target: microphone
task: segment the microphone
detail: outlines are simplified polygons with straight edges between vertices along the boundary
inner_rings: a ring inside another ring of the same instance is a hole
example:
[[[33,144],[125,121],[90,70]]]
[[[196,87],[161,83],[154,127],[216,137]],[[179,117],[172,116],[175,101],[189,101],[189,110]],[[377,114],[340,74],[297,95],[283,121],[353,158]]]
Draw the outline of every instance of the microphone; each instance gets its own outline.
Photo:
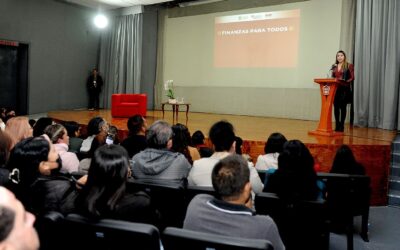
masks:
[[[328,78],[334,78],[334,72],[337,66],[337,64],[333,64],[330,69],[327,75]]]

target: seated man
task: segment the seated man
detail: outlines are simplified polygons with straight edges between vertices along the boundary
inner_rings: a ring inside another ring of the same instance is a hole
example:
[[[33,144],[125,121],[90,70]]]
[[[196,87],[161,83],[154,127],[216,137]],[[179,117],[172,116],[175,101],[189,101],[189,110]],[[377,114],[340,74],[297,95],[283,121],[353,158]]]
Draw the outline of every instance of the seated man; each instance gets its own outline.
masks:
[[[35,220],[35,216],[28,212],[26,212],[21,202],[17,200],[13,194],[4,187],[0,187],[0,250],[6,249],[23,250],[37,250],[39,247],[39,239],[36,231],[33,226]]]
[[[215,165],[219,160],[224,158],[236,152],[236,146],[234,129],[231,123],[224,121],[219,121],[213,125],[210,129],[209,133],[209,137],[213,143],[215,152],[213,153],[211,157],[206,158],[202,158],[194,162],[191,170],[188,177],[189,185],[202,186],[212,186],[211,178],[211,174],[213,169]],[[256,193],[262,192],[263,185],[257,171],[254,167],[249,165],[250,175],[250,182],[252,186],[252,190]]]
[[[273,220],[268,216],[258,215],[252,210],[251,185],[249,181],[250,172],[246,162],[240,155],[231,155],[218,162],[213,169],[212,174],[212,183],[216,193],[221,199],[217,199],[210,195],[206,194],[201,194],[196,196],[189,205],[184,222],[184,228],[195,231],[238,237],[253,239],[262,239],[269,240],[272,244],[275,250],[285,249],[277,228]]]
[[[187,181],[187,177],[191,166],[183,154],[169,151],[172,146],[172,139],[173,133],[171,127],[167,122],[159,120],[152,124],[146,132],[146,140],[149,147],[135,155],[132,159],[133,160],[132,175],[134,179],[146,181],[151,183],[164,184],[174,184],[185,185]]]

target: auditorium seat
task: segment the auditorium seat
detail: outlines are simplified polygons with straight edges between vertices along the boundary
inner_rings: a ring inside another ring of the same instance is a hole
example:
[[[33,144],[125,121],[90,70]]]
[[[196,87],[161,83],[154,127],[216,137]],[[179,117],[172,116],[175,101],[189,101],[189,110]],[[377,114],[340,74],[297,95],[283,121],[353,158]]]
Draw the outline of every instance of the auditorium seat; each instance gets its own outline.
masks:
[[[107,249],[117,249],[121,250],[126,249],[136,249],[142,246],[149,250],[160,250],[160,237],[158,229],[152,225],[139,223],[109,219],[103,219],[94,221],[77,214],[70,214],[63,219],[62,228],[58,233],[64,239],[59,242],[60,247],[57,249],[94,249],[98,250]]]
[[[361,216],[361,236],[365,243],[369,241],[368,223],[371,193],[370,182],[370,177],[365,175],[354,175],[327,173],[318,173],[318,178],[325,182],[327,192],[326,196],[329,214],[329,218],[331,222],[331,232],[340,232],[343,230],[347,237],[347,250],[353,250],[353,240],[354,216]]]
[[[188,205],[190,202],[196,195],[201,194],[208,194],[213,196],[217,196],[213,187],[203,186],[188,186],[185,193],[185,198]]]
[[[111,109],[111,113],[112,117],[130,117],[138,114],[142,116],[146,116],[147,106],[147,95],[145,94],[113,94],[112,96]]]
[[[143,191],[147,193],[151,198],[153,205],[160,213],[161,217],[161,221],[160,228],[162,229],[169,226],[182,227],[186,211],[185,191],[186,191],[185,187],[179,184],[164,183],[160,184],[142,180],[129,179],[126,185],[127,192],[132,193],[139,191]]]
[[[329,249],[329,227],[327,206],[325,201],[319,200],[314,201],[296,200],[286,200],[280,199],[275,193],[270,193],[262,192],[255,195],[255,207],[257,214],[269,215],[274,220],[277,225],[280,235],[287,250],[296,249],[313,249],[318,250]]]
[[[59,232],[61,223],[64,217],[61,213],[54,211],[50,211],[43,215],[38,215],[36,218],[35,225],[34,225],[37,231],[40,241],[40,250],[48,250],[59,249],[59,243],[60,245],[59,239],[62,237]]]
[[[272,243],[266,240],[254,239],[249,239],[225,236],[218,235],[177,228],[169,227],[164,230],[162,234],[162,243],[165,250],[204,250],[208,249],[221,250],[273,250]]]

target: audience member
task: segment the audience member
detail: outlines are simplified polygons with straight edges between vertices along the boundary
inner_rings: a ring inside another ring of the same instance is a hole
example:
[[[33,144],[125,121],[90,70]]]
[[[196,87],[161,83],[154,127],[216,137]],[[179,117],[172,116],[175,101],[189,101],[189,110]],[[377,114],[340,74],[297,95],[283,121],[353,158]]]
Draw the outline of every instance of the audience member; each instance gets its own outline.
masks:
[[[66,128],[68,136],[69,136],[69,152],[73,152],[77,154],[79,153],[83,140],[84,139],[79,138],[80,136],[80,126],[77,122],[73,121],[67,121],[65,122],[64,123],[64,127]]]
[[[2,119],[0,117],[0,131],[5,131],[5,128],[6,126]]]
[[[7,109],[3,107],[1,107],[0,110],[0,117],[3,121],[6,117],[6,111]]]
[[[36,121],[35,119],[29,119],[29,121],[28,121],[32,129],[33,129],[34,125],[35,125]]]
[[[265,155],[259,155],[259,156],[256,163],[256,169],[261,170],[268,170],[272,169],[276,170],[278,167],[278,157],[281,152],[282,152],[284,143],[288,140],[281,133],[275,132],[277,133],[272,133],[268,138],[265,144],[264,151]]]
[[[53,122],[52,118],[48,117],[40,117],[36,122],[33,128],[33,136],[36,137],[40,136],[44,134],[44,131],[46,127],[53,124]]]
[[[87,128],[87,138],[84,140],[80,149],[80,152],[86,153],[89,152],[94,137],[102,131],[108,132],[109,127],[106,121],[101,117],[93,117],[89,122]]]
[[[6,165],[8,161],[12,145],[12,141],[11,139],[6,132],[0,131],[0,186],[7,186],[7,185],[9,181],[9,172],[7,168],[6,169]]]
[[[6,122],[6,108],[1,107],[0,110],[0,130],[3,131],[5,130]]]
[[[82,173],[88,173],[91,163],[91,161],[94,155],[94,152],[100,147],[106,144],[107,136],[108,135],[106,131],[101,131],[101,132],[97,134],[94,138],[90,147],[89,153],[88,151],[86,157],[87,158],[82,159],[79,164],[79,169],[78,171]]]
[[[106,143],[109,144],[119,145],[120,143],[118,132],[118,128],[116,126],[110,125],[109,128],[108,132],[107,139]]]
[[[146,132],[146,140],[149,147],[137,154],[132,158],[133,162],[132,173],[134,178],[137,179],[154,183],[163,184],[172,184],[187,185],[187,178],[191,165],[181,153],[171,152],[172,144],[172,139],[173,133],[171,127],[167,122],[159,120],[152,124]]]
[[[290,200],[295,199],[314,200],[323,198],[323,183],[317,180],[317,175],[314,169],[314,159],[306,146],[300,140],[290,140],[284,144],[282,153],[278,156],[278,168],[274,173],[270,175],[268,180],[265,184],[264,191],[276,193],[279,197]]]
[[[7,116],[11,117],[15,117],[16,115],[16,113],[14,109],[9,107],[8,109],[7,107],[5,112],[6,118]]]
[[[196,196],[189,204],[184,222],[184,228],[190,230],[221,235],[254,239],[262,239],[269,240],[275,249],[285,249],[277,228],[273,220],[268,216],[260,215],[256,215],[252,208],[252,200],[249,168],[246,161],[240,156],[236,155],[232,155],[226,157],[218,162],[212,170],[212,184],[219,199],[207,194],[201,194]]]
[[[5,126],[6,126],[3,120],[0,118],[0,131],[4,131],[5,130]]]
[[[151,205],[150,198],[145,192],[139,192],[132,194],[126,193],[126,183],[130,173],[128,153],[124,148],[118,145],[103,145],[94,152],[94,156],[92,160],[86,184],[79,195],[76,203],[78,211],[91,218],[110,218],[145,223],[156,224],[158,219],[156,211]]]
[[[211,174],[214,167],[217,162],[222,159],[234,153],[235,153],[235,136],[234,129],[231,123],[224,121],[219,121],[213,125],[210,129],[209,136],[214,146],[215,152],[211,157],[207,158],[202,158],[194,162],[191,170],[189,174],[188,180],[190,185],[201,186],[212,186],[211,178]],[[254,167],[249,166],[250,172],[250,182],[252,186],[253,191],[257,193],[261,192],[263,188],[263,185],[257,172]]]
[[[29,118],[20,116],[18,117],[14,117],[10,119],[7,121],[5,131],[8,133],[12,140],[12,147],[20,141],[24,139],[32,136],[32,129],[30,125],[29,124],[28,119]]]
[[[12,118],[16,117],[16,113],[14,109],[10,108],[6,108],[5,112],[5,116],[4,121],[6,124],[8,120]]]
[[[34,215],[26,211],[21,203],[10,191],[3,187],[0,187],[0,249],[5,250],[38,250],[40,245],[38,235],[34,227],[35,217]]]
[[[61,160],[53,144],[48,139],[46,135],[39,137],[31,137],[23,140],[17,144],[11,152],[7,167],[11,172],[10,177],[13,184],[12,189],[16,195],[23,203],[28,211],[33,212],[37,215],[52,211],[66,212],[64,205],[65,199],[70,192],[74,190],[71,180],[60,174],[59,170],[62,168]]]
[[[200,155],[196,148],[190,146],[190,142],[191,138],[190,137],[190,133],[188,129],[185,125],[178,123],[177,124],[172,126],[173,133],[173,137],[172,142],[173,140],[171,151],[176,152],[182,153],[186,158],[189,162],[191,164],[196,160],[200,159]]]
[[[79,160],[76,154],[72,152],[68,152],[69,139],[70,139],[64,126],[57,124],[49,125],[44,131],[49,137],[54,146],[62,161],[62,165],[61,172],[66,173],[70,173],[78,171]]]
[[[121,146],[123,146],[128,152],[130,158],[131,158],[138,153],[143,150],[147,147],[147,144],[145,134],[147,127],[147,123],[145,118],[140,115],[134,115],[128,119],[127,125],[129,132],[128,137],[124,140],[122,141]]]
[[[241,137],[235,136],[235,150],[236,154],[240,155],[245,159],[249,166],[254,167],[254,164],[250,155],[242,153],[243,141]]]
[[[203,133],[199,130],[198,130],[193,133],[191,138],[192,146],[197,148],[197,149],[199,152],[201,158],[208,157],[209,157],[214,153],[213,150],[205,145],[205,138]]]
[[[331,170],[329,171],[332,173],[344,174],[357,175],[365,175],[365,169],[361,164],[357,162],[350,147],[346,145],[341,145],[343,146],[339,147],[336,153]]]

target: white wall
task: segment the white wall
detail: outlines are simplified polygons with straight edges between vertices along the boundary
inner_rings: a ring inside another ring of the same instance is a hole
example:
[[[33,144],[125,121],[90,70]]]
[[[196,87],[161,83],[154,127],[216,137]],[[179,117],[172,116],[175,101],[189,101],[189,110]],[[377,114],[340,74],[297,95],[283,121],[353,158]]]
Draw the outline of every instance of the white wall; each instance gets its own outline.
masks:
[[[313,0],[309,1],[279,5],[192,16],[172,18],[166,17],[164,21],[163,52],[159,81],[156,85],[161,89],[163,81],[173,79],[176,86],[177,97],[184,97],[186,101],[191,102],[191,111],[218,113],[253,115],[311,120],[318,120],[320,112],[320,98],[318,85],[313,83],[313,79],[325,77],[335,57],[336,51],[339,50],[342,0]],[[284,9],[301,9],[301,18],[299,44],[298,67],[282,69],[252,68],[246,69],[213,68],[214,37],[214,18],[218,16],[274,11]],[[166,100],[164,94],[162,100]]]

